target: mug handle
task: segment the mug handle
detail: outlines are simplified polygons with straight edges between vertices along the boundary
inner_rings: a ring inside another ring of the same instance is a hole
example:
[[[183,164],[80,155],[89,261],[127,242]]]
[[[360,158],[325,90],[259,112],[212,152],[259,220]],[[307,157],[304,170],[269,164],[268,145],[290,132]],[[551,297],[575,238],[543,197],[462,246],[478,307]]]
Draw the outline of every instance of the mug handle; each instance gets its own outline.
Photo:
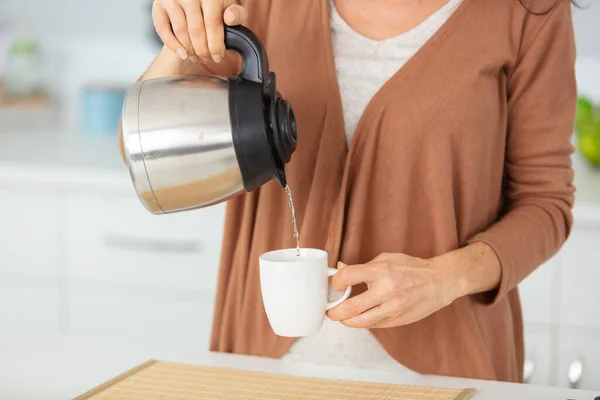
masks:
[[[326,311],[338,305],[344,301],[349,298],[350,295],[352,290],[352,286],[348,286],[342,296],[338,299],[332,302],[328,302],[326,309]],[[334,275],[338,272],[338,269],[334,268],[328,268],[327,275],[328,277],[332,277]]]

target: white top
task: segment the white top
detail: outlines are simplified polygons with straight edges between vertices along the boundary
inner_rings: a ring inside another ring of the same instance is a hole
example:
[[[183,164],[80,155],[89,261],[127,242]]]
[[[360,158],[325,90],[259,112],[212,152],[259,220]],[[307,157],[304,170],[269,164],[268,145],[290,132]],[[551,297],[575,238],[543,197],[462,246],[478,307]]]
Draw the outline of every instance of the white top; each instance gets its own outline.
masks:
[[[332,1],[329,0],[331,33],[336,70],[341,96],[347,142],[350,144],[357,124],[370,100],[386,81],[406,63],[433,35],[448,19],[458,7],[462,0],[451,0],[419,25],[406,33],[381,41],[370,39],[353,30],[338,13]],[[390,357],[368,330],[349,328],[326,318],[322,328],[318,334],[298,340],[283,358],[307,362],[363,368],[385,369],[397,371],[412,372]]]
[[[341,97],[347,142],[350,143],[357,125],[367,105],[376,93],[439,29],[443,25],[459,6],[462,0],[449,0],[448,3],[416,27],[400,35],[384,40],[373,40],[353,30],[338,13],[332,1],[328,0],[330,5],[331,14],[330,19],[333,49],[337,76]]]

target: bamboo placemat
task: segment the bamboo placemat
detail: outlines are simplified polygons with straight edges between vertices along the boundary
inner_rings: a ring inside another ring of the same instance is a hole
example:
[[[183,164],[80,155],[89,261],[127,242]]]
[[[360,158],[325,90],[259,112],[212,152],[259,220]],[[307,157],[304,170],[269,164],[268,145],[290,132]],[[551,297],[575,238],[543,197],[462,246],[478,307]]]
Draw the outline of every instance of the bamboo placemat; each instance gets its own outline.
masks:
[[[448,389],[428,387],[404,386],[302,377],[209,367],[195,366],[164,362],[150,361],[80,396],[74,400],[215,400],[305,400],[309,399],[348,400],[358,399],[365,400],[469,400],[476,392],[472,389]]]

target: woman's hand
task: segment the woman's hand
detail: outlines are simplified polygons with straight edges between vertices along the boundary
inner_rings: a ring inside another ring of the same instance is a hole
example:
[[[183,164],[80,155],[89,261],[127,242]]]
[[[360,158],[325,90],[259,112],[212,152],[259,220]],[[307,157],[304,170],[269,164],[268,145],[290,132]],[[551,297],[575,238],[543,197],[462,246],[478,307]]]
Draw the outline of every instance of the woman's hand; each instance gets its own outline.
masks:
[[[367,283],[368,290],[361,294],[345,301],[328,312],[329,318],[342,323],[347,326],[359,328],[386,328],[405,325],[421,320],[463,296],[493,289],[499,284],[501,272],[500,263],[493,250],[485,243],[476,243],[462,249],[431,259],[421,259],[402,254],[382,254],[367,264],[355,265],[338,264],[339,271],[332,279],[332,284],[335,290],[342,290],[349,285]]]
[[[218,63],[222,61],[225,53],[224,34],[224,23],[231,26],[245,23],[246,15],[245,9],[234,0],[154,0],[152,14],[156,30],[166,47],[178,55],[181,59],[199,63],[200,57],[204,60],[213,60]]]

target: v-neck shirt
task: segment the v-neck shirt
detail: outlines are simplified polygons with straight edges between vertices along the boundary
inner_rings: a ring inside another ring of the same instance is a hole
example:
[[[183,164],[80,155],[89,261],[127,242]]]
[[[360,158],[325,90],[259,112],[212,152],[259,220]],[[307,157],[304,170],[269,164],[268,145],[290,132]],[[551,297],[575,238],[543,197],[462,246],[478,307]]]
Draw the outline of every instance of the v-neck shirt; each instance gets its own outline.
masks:
[[[451,0],[414,28],[402,34],[383,40],[374,40],[354,31],[338,12],[332,0],[329,0],[331,34],[336,72],[341,97],[346,139],[349,146],[356,126],[370,100],[386,81],[390,78],[417,52],[450,17],[458,7],[462,0]],[[406,372],[410,371],[390,356],[368,330],[351,328],[326,318],[320,333],[296,341],[284,358],[305,362],[366,368],[385,369]]]
[[[450,0],[443,6],[418,25],[405,33],[383,40],[375,40],[358,33],[344,20],[337,10],[332,0],[329,0],[331,34],[337,79],[341,97],[345,131],[348,145],[351,142],[356,126],[366,107],[381,86],[393,76],[439,29],[450,17],[458,7],[462,0]]]

